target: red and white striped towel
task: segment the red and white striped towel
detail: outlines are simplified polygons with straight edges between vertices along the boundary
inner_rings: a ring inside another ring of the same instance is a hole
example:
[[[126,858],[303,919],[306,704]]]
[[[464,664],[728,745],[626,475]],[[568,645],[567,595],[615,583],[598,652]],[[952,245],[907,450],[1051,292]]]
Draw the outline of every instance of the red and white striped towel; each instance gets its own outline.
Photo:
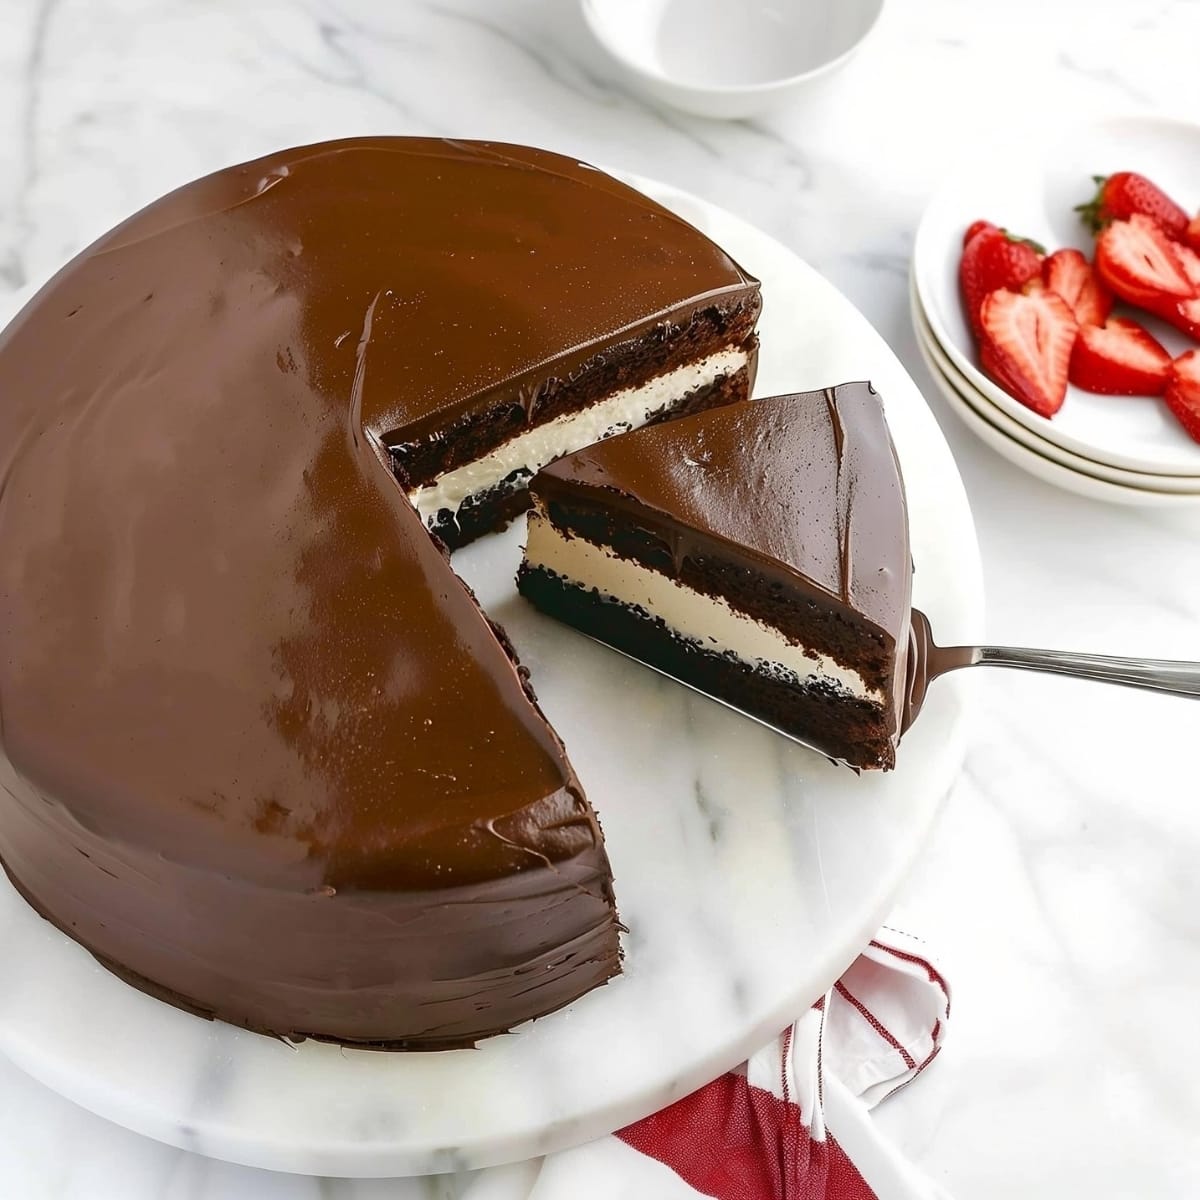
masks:
[[[777,1039],[752,1056],[748,1062],[665,1109],[614,1134],[559,1154],[482,1172],[465,1192],[463,1200],[740,1200],[934,1200],[945,1195],[896,1154],[875,1130],[867,1111],[914,1079],[939,1053],[949,1017],[951,992],[923,943],[895,929],[883,929],[828,994]]]

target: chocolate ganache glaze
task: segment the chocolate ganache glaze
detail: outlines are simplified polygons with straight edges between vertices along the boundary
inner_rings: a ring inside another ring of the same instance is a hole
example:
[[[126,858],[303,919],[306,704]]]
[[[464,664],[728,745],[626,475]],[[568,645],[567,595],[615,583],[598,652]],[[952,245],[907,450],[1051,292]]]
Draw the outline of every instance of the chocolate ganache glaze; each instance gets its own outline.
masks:
[[[396,484],[387,447],[448,433],[466,411],[506,395],[530,408],[541,380],[577,370],[590,356],[751,284],[718,249],[679,219],[595,170],[541,151],[479,143],[379,138],[297,149],[215,174],[168,195],[99,240],[52,279],[0,338],[0,860],[32,905],[129,980],[184,1007],[270,1033],[392,1047],[460,1046],[567,1003],[620,969],[611,878],[598,827],[561,745],[537,708],[525,677]]]

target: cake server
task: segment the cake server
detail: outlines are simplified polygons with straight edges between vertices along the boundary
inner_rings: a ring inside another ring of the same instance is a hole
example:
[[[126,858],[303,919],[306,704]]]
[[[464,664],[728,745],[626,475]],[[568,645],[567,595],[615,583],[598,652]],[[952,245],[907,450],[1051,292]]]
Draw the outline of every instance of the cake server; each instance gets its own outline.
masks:
[[[931,625],[923,613],[914,609],[912,613],[907,673],[901,726],[905,731],[918,716],[930,682],[952,671],[973,666],[993,666],[1035,671],[1200,699],[1200,662],[1137,658],[1051,650],[980,645],[939,647],[933,639]],[[594,637],[590,639],[673,680],[836,762],[845,762],[768,720],[603,640]]]
[[[981,665],[1004,667],[1048,673],[1200,699],[1200,662],[1124,657],[1100,654],[999,646],[970,646],[940,647],[934,642],[930,623],[923,613],[914,609],[912,615],[904,727],[908,726],[919,712],[929,683],[952,670]]]

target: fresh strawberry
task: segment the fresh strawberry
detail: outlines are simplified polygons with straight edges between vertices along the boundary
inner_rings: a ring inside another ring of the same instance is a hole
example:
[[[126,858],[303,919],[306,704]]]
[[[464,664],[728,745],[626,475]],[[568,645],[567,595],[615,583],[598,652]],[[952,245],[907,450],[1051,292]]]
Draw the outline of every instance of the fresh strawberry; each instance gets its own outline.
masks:
[[[1161,317],[1196,341],[1200,343],[1200,296],[1186,300],[1177,301],[1171,306],[1155,310]]]
[[[1166,296],[1149,296],[1140,301],[1141,306],[1200,342],[1200,256],[1183,243],[1175,243],[1173,247],[1173,252],[1185,277],[1193,290],[1192,296],[1184,298],[1172,295]]]
[[[1046,287],[1055,292],[1065,300],[1072,309],[1080,325],[1103,325],[1115,303],[1112,294],[1096,274],[1087,258],[1076,249],[1060,249],[1046,258],[1042,265],[1042,279]]]
[[[1190,299],[1198,293],[1189,278],[1180,256],[1177,243],[1172,242],[1157,223],[1144,215],[1136,214],[1127,220],[1114,220],[1097,236],[1095,266],[1102,280],[1119,298],[1156,312],[1173,302]]]
[[[1022,403],[1041,415],[1049,417],[1058,411],[1065,399],[1071,353],[1079,326],[1070,307],[1061,297],[1039,285],[1022,294],[1001,289],[988,294],[981,307],[981,361],[986,372]]]
[[[962,244],[964,249],[974,237],[978,233],[988,230],[996,230],[998,227],[986,220],[977,220],[968,227],[964,235]]]
[[[1004,288],[1018,290],[1040,273],[1043,248],[1035,243],[1018,237],[994,226],[983,225],[965,247],[959,265],[959,280],[969,322],[977,337],[981,331],[979,312],[984,298],[993,291]]]
[[[1158,395],[1164,391],[1172,365],[1171,355],[1137,322],[1114,316],[1104,326],[1082,325],[1071,355],[1069,377],[1072,384],[1089,392],[1118,395]]]
[[[980,364],[985,374],[1012,396],[1036,411],[1041,411],[1022,397],[1028,386],[1024,378],[1014,371],[1008,358],[999,351],[984,337],[979,345]],[[1042,414],[1048,417],[1053,415],[1057,407]]]
[[[1125,171],[1108,176],[1093,176],[1098,190],[1092,200],[1076,207],[1086,225],[1096,233],[1114,220],[1125,220],[1139,213],[1154,220],[1172,237],[1182,237],[1189,221],[1186,212],[1149,179],[1137,173]]]
[[[1193,440],[1200,442],[1200,350],[1191,350],[1178,357],[1173,364],[1164,398],[1169,408]]]
[[[1187,245],[1179,244],[1175,249],[1186,276],[1193,286],[1196,294],[1193,298],[1182,300],[1172,299],[1155,310],[1161,317],[1200,343],[1200,255],[1193,251]]]
[[[1185,244],[1176,244],[1174,248],[1184,273],[1198,296],[1200,294],[1200,254]]]
[[[1184,232],[1184,242],[1194,251],[1200,254],[1200,211],[1196,216],[1192,218]]]

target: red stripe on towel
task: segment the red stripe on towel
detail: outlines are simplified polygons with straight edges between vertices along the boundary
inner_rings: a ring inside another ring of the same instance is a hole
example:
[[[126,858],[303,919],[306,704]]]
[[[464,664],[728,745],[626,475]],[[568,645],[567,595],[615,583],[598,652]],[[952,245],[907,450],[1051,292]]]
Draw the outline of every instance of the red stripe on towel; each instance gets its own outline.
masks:
[[[875,1194],[833,1139],[813,1140],[797,1106],[750,1084],[743,1075],[729,1073],[664,1110],[616,1133],[626,1144],[666,1165],[698,1193],[720,1200],[877,1200]]]

